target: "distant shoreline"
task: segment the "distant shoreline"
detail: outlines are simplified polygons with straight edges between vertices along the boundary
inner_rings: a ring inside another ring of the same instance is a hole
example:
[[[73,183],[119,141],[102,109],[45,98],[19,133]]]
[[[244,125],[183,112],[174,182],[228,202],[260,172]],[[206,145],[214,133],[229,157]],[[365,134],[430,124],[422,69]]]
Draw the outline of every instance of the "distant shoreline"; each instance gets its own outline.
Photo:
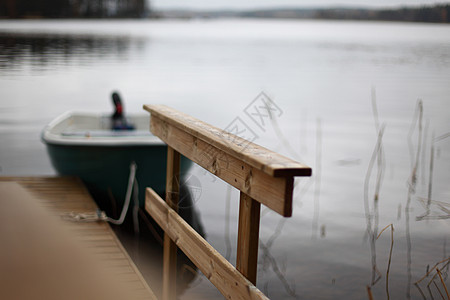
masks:
[[[283,19],[305,19],[328,20],[350,20],[373,21],[389,21],[412,22],[441,23],[450,23],[450,4],[438,4],[431,6],[409,7],[404,7],[385,9],[373,9],[349,7],[319,8],[281,8],[250,10],[218,10],[214,11],[178,10],[153,11],[150,15],[154,18],[170,18],[183,19],[206,18],[224,18],[228,17],[239,18]]]
[[[42,7],[41,10],[37,7],[30,9],[21,2],[23,6],[17,7],[6,6],[0,3],[0,19],[118,19],[124,18],[143,19],[201,19],[234,18],[285,19],[328,20],[345,20],[378,21],[416,22],[431,23],[450,23],[450,4],[440,4],[421,6],[409,6],[393,8],[372,8],[350,7],[312,8],[276,8],[241,10],[213,10],[207,11],[183,9],[163,10],[153,10],[145,5],[144,1],[140,0],[141,5],[130,7],[122,7],[118,6],[113,10],[106,11],[89,9],[73,8],[66,5],[58,10],[58,7]],[[97,0],[90,0],[91,4]]]

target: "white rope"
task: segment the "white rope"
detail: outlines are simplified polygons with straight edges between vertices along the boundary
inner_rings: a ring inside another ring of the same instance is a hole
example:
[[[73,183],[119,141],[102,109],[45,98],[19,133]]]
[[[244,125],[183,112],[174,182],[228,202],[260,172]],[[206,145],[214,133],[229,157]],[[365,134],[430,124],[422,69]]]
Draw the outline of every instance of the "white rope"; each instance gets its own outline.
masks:
[[[64,214],[61,217],[65,220],[76,222],[87,222],[106,221],[116,225],[120,225],[124,222],[129,206],[130,206],[131,196],[134,187],[135,200],[134,198],[135,206],[138,201],[137,191],[138,192],[136,177],[137,164],[133,161],[130,166],[130,173],[126,195],[126,197],[122,211],[120,217],[116,220],[111,218],[107,216],[105,212],[98,209],[95,213],[91,212],[79,213],[72,212]]]
[[[109,217],[107,217],[107,221],[113,224],[117,225],[121,225],[124,221],[125,217],[127,213],[131,198],[132,188],[134,184],[135,180],[135,176],[137,167],[135,162],[133,161],[130,166],[130,173],[126,195],[126,197],[122,211],[119,219],[115,220]]]
[[[88,212],[84,213],[78,213],[72,212],[64,214],[61,216],[64,220],[76,222],[90,222],[103,221],[107,221],[107,217],[104,211],[97,210],[97,212],[95,213]]]

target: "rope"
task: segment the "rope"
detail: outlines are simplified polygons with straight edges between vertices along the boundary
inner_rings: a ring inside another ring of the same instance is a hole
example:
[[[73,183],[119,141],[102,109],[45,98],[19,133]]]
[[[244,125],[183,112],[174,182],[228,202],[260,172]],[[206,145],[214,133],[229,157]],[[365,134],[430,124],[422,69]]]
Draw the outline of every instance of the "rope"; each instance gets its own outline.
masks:
[[[126,195],[126,199],[124,203],[124,207],[123,208],[119,219],[115,220],[109,217],[107,217],[107,221],[113,224],[117,225],[121,225],[123,222],[127,213],[131,198],[132,188],[135,182],[135,176],[137,167],[135,162],[133,161],[130,166],[130,173]]]
[[[95,212],[76,213],[74,212],[66,213],[61,216],[64,220],[75,222],[91,222],[104,221],[109,222],[116,225],[120,225],[124,222],[130,203],[131,199],[131,195],[134,189],[134,199],[135,205],[138,205],[138,190],[136,178],[136,172],[137,166],[134,160],[130,165],[130,173],[126,195],[126,199],[125,200],[120,217],[116,220],[111,218],[107,216],[105,212],[99,209]],[[135,225],[135,231],[136,229],[136,223]]]
[[[90,222],[103,221],[107,221],[107,217],[104,211],[102,211],[98,209],[95,213],[85,212],[87,213],[78,213],[72,212],[64,214],[61,216],[64,220],[76,222]]]

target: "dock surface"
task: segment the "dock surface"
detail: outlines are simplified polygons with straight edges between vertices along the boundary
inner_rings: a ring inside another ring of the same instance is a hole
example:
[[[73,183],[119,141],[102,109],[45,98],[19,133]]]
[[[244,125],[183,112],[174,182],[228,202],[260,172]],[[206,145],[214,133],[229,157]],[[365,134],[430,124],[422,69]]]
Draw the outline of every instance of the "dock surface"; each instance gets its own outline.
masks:
[[[78,178],[68,177],[0,177],[0,199],[5,207],[10,205],[10,211],[2,221],[1,227],[6,226],[0,234],[0,239],[12,240],[12,244],[16,243],[16,231],[12,228],[7,226],[16,226],[21,223],[27,224],[27,220],[35,220],[38,214],[34,212],[32,202],[36,202],[38,207],[56,217],[53,224],[63,224],[65,232],[69,232],[75,243],[80,245],[86,252],[103,266],[107,274],[112,276],[118,282],[127,286],[128,299],[157,299],[107,222],[77,222],[62,220],[61,216],[70,213],[78,213],[95,212],[98,207],[83,184]],[[29,221],[33,231],[37,234],[46,235],[41,233],[46,224],[33,229],[34,223]],[[16,219],[25,215],[26,220],[15,220],[10,214],[19,211]],[[3,257],[7,267],[11,260]],[[21,201],[28,196],[32,201]],[[23,210],[20,205],[29,207]],[[86,270],[86,276],[89,277],[89,270]],[[26,210],[31,217],[26,217]],[[57,249],[52,240],[51,245]],[[3,224],[7,221],[14,224]],[[53,256],[47,255],[51,260]],[[69,267],[66,273],[70,273]],[[14,253],[11,258],[15,258]]]

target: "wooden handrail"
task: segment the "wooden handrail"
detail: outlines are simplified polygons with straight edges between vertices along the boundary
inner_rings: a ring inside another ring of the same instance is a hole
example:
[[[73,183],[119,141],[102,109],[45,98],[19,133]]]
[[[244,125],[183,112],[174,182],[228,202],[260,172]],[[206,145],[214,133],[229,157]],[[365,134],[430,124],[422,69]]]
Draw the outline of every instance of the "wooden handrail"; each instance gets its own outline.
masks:
[[[310,176],[312,169],[274,152],[203,122],[190,116],[163,105],[145,105],[144,109],[151,113],[150,126],[152,133],[160,138],[177,151],[236,188],[285,217],[290,217],[292,213],[293,176]]]
[[[194,138],[200,139],[228,154],[246,163],[253,168],[258,169],[271,176],[277,177],[286,176],[311,176],[311,168],[297,162],[244,139],[208,124],[188,115],[171,108],[164,105],[144,105],[144,109],[150,112],[153,120],[159,119],[158,123],[164,122],[169,125],[174,126],[189,134]]]
[[[311,176],[312,170],[306,166],[232,134],[219,129],[183,113],[163,105],[144,105],[144,109],[151,112],[150,131],[168,144],[167,176],[166,187],[166,203],[149,187],[146,193],[146,209],[165,232],[163,272],[163,299],[174,299],[175,281],[174,271],[176,246],[180,247],[185,253],[222,293],[228,299],[262,299],[266,297],[256,288],[257,260],[259,239],[260,203],[286,217],[292,216],[292,200],[294,176]],[[176,214],[177,207],[175,194],[179,191],[179,180],[174,180],[179,174],[179,164],[180,154],[195,162],[213,174],[240,190],[240,203],[236,269]]]

